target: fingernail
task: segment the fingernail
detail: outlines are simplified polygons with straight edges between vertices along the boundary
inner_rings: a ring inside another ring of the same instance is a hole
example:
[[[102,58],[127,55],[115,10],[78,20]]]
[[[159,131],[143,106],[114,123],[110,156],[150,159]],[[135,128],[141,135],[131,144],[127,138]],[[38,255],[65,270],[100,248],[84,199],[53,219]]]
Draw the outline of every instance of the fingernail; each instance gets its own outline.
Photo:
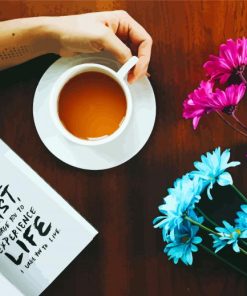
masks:
[[[133,74],[133,73],[130,72],[128,75],[128,81],[130,84],[134,82],[135,78]]]
[[[129,84],[133,84],[135,81],[135,79],[134,78],[130,78],[130,80],[128,77],[128,82]]]

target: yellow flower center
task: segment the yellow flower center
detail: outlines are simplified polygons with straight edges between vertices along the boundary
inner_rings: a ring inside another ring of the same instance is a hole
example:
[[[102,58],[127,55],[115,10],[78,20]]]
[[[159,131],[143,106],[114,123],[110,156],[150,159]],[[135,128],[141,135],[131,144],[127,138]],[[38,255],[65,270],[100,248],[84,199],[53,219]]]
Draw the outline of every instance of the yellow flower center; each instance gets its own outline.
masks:
[[[238,232],[236,233],[240,235],[241,234],[241,230],[239,229],[236,229],[235,232]]]

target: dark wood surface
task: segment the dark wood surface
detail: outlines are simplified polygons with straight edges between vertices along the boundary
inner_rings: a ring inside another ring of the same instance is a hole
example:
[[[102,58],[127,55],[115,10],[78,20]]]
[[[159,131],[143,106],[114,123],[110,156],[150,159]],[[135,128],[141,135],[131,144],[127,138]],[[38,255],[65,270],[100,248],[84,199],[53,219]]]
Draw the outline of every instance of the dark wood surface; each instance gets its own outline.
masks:
[[[157,208],[166,192],[166,188],[172,185],[173,180],[192,168],[192,162],[199,158],[200,154],[218,146],[231,148],[233,157],[243,162],[242,166],[232,171],[235,182],[244,192],[247,192],[247,162],[244,155],[247,150],[246,139],[228,128],[213,114],[202,120],[197,131],[193,132],[191,122],[182,119],[182,102],[188,92],[197,86],[203,75],[201,66],[210,53],[217,53],[218,45],[227,39],[246,35],[247,21],[247,1],[184,1],[180,2],[170,1],[108,1],[46,1],[0,2],[0,20],[41,15],[61,15],[104,10],[125,9],[150,32],[153,38],[154,43],[150,67],[151,81],[157,98],[157,118],[153,133],[147,144],[138,155],[126,163],[116,168],[98,172],[84,171],[66,165],[54,157],[43,145],[35,129],[32,114],[32,106],[35,89],[43,73],[57,57],[52,55],[44,56],[12,69],[0,73],[0,137],[9,145],[73,206],[99,230],[99,234],[94,240],[55,281],[43,294],[44,296],[67,295],[111,296],[206,295],[240,295],[247,295],[247,283],[246,279],[202,251],[194,256],[195,262],[192,268],[171,263],[163,253],[163,244],[160,231],[152,228],[152,220],[158,213]]]

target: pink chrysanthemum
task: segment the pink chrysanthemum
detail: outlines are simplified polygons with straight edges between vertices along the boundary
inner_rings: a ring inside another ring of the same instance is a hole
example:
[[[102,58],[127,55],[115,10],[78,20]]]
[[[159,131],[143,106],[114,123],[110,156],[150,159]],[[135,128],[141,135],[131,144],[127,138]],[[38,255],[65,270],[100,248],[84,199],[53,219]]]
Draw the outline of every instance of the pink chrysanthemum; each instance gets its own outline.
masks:
[[[246,87],[243,82],[242,84],[238,85],[232,85],[226,88],[225,91],[219,90],[221,89],[216,89],[214,98],[212,103],[212,108],[215,110],[219,110],[226,113],[230,115],[235,111],[236,107],[240,101],[244,96],[246,88]]]
[[[221,84],[224,84],[232,75],[237,74],[243,74],[243,72],[247,63],[247,40],[244,36],[243,39],[239,38],[235,41],[231,39],[227,39],[226,44],[221,44],[219,52],[219,56],[210,55],[209,60],[203,66],[206,72],[211,79],[215,80],[219,80]]]
[[[209,81],[203,81],[200,83],[200,87],[190,94],[183,104],[183,117],[187,119],[193,118],[193,126],[195,130],[200,119],[204,114],[207,114],[212,111],[221,111],[226,113],[230,115],[234,112],[236,107],[245,94],[246,87],[243,83],[239,85],[232,85],[226,88],[225,91],[218,89],[213,93],[213,83]]]
[[[189,94],[187,99],[184,101],[183,106],[183,117],[186,119],[193,119],[193,125],[194,129],[196,129],[198,125],[200,118],[205,114],[210,112],[212,108],[208,108],[208,100],[212,95],[213,97],[213,82],[209,81],[201,81],[199,88],[195,89],[192,93]]]

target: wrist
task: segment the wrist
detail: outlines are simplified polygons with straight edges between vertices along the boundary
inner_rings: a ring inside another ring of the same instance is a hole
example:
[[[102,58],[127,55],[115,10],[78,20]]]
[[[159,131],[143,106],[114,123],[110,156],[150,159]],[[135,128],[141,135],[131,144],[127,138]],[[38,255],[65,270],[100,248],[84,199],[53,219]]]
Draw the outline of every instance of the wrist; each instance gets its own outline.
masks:
[[[54,30],[54,22],[56,18],[57,17],[39,17],[35,18],[35,23],[33,29],[32,27],[33,42],[33,46],[39,54],[58,53],[59,51],[59,44],[58,39]]]

